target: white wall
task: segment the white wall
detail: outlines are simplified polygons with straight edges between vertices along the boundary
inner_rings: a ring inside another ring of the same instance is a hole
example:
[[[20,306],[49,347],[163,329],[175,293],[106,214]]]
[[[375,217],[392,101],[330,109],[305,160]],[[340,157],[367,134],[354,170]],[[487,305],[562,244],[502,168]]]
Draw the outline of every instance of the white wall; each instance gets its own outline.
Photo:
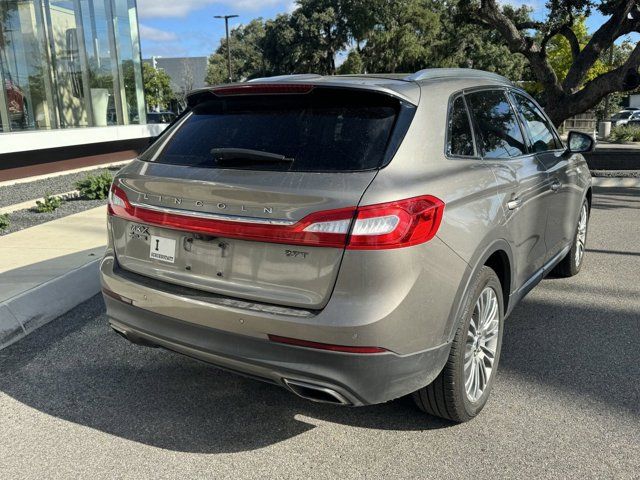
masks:
[[[11,153],[96,143],[147,138],[158,135],[166,128],[166,124],[150,124],[148,125],[136,125],[64,129],[31,131],[13,132],[0,134],[0,154]]]
[[[638,94],[634,94],[629,96],[629,106],[632,107],[640,108],[640,95]]]

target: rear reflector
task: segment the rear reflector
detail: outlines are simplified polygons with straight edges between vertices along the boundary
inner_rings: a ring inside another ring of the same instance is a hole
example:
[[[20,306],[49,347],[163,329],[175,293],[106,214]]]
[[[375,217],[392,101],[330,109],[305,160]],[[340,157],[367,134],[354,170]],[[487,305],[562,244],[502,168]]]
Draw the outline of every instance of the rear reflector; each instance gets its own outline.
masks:
[[[305,94],[311,92],[315,86],[307,84],[282,84],[278,83],[268,84],[254,83],[256,84],[248,84],[224,86],[216,87],[210,90],[217,96],[255,95],[274,94]]]
[[[325,350],[348,353],[369,354],[388,352],[387,350],[381,347],[359,346],[348,346],[328,344],[309,341],[273,335],[268,335],[269,340],[273,342],[309,348]]]
[[[102,291],[103,295],[113,298],[120,301],[131,305],[133,304],[133,300],[126,297],[120,295],[104,287],[103,286]]]
[[[444,209],[444,202],[432,196],[421,196],[398,201],[361,207],[352,207],[314,212],[292,225],[275,225],[221,220],[147,209],[130,203],[125,192],[114,183],[110,191],[108,209],[109,214],[129,220],[178,230],[202,233],[229,238],[287,244],[367,250],[401,248],[427,242],[435,236],[440,225]]]

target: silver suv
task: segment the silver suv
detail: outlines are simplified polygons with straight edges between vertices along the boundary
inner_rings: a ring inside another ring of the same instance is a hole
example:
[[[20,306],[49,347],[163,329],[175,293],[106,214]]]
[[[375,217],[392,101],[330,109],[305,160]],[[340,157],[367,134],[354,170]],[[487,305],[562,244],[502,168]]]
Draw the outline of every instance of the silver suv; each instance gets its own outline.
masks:
[[[117,174],[110,193],[108,249],[100,270],[109,321],[114,330],[134,343],[166,348],[236,372],[279,385],[309,400],[356,406],[380,403],[411,393],[423,411],[458,422],[470,420],[484,407],[497,374],[504,320],[517,304],[545,275],[575,276],[582,266],[591,198],[591,176],[581,152],[589,151],[595,142],[587,135],[572,131],[566,147],[542,109],[527,94],[502,77],[481,71],[432,69],[405,76],[285,76],[203,89],[189,95],[189,109],[143,154]]]

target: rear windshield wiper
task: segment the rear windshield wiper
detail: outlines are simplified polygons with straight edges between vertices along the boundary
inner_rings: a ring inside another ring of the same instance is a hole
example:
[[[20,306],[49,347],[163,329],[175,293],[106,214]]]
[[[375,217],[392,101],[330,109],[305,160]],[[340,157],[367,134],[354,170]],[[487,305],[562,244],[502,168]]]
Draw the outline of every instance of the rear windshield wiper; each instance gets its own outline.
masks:
[[[271,163],[292,163],[295,158],[289,158],[284,155],[268,152],[258,150],[237,148],[213,148],[210,152],[217,162],[253,161]]]

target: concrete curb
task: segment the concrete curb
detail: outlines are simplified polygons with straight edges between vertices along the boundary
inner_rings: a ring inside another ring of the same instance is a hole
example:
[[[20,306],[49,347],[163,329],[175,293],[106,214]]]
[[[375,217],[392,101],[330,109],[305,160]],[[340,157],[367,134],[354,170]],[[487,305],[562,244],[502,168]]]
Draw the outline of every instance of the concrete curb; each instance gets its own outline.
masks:
[[[603,188],[640,188],[640,178],[620,177],[593,177],[593,186]]]
[[[100,291],[100,284],[98,270],[100,259],[96,259],[49,281],[0,303],[0,350],[23,338],[35,330],[67,312],[79,304],[89,299]]]
[[[44,202],[44,197],[34,199],[4,207],[0,207],[0,214],[9,213],[9,214],[20,210],[35,208],[38,201]],[[77,190],[73,190],[71,191],[59,194],[53,194],[49,196],[53,197],[57,197],[62,199],[66,201],[71,199],[80,197],[80,192]]]

